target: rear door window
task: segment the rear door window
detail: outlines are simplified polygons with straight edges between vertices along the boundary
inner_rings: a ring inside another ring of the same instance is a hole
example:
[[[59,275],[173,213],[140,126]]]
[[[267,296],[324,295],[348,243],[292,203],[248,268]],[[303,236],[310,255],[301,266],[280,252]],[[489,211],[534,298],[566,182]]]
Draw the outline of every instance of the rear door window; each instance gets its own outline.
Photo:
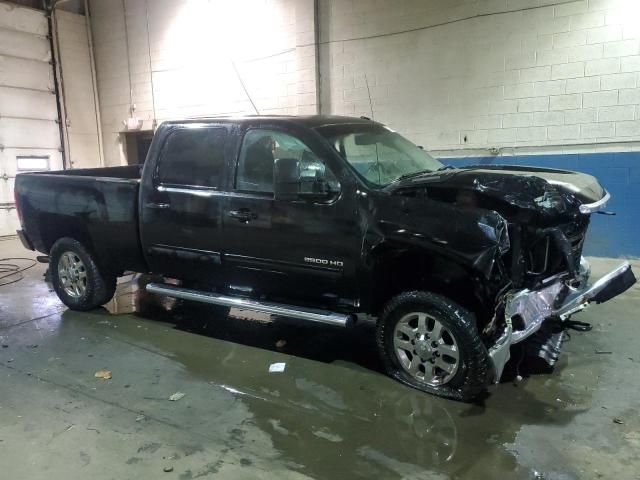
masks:
[[[157,174],[158,182],[165,185],[195,186],[219,188],[222,180],[224,167],[224,154],[227,137],[227,130],[223,127],[192,127],[176,129],[169,134],[160,158]]]

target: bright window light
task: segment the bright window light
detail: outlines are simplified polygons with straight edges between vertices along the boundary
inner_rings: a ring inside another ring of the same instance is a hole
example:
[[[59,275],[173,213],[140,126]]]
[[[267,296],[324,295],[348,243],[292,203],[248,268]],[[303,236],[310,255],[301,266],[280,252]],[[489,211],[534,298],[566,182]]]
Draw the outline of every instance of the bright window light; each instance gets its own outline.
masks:
[[[21,172],[32,171],[38,171],[49,170],[50,168],[49,164],[50,160],[49,156],[16,156],[17,164],[17,171]]]

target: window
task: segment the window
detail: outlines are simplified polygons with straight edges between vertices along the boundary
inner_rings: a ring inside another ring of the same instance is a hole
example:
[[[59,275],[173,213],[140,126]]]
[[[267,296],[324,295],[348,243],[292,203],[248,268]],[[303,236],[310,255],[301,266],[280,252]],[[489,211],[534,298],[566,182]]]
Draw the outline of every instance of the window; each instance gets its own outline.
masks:
[[[16,166],[18,172],[43,171],[50,170],[50,158],[48,155],[44,156],[34,155],[17,155],[16,158]]]
[[[410,175],[420,172],[432,172],[444,168],[442,164],[427,153],[400,135],[385,127],[373,124],[345,124],[318,128],[318,132],[325,137],[359,174],[374,186],[382,186],[390,183],[403,176]]]
[[[224,149],[226,141],[227,132],[225,128],[194,127],[190,128],[181,128],[170,133],[161,156],[158,169],[158,178],[160,183],[167,184],[186,185],[212,187],[218,187],[224,169]]]
[[[301,192],[314,192],[321,184],[333,191],[339,191],[339,183],[336,178],[320,159],[303,143],[298,139],[288,134],[270,130],[255,129],[247,132],[243,141],[238,164],[236,180],[236,188],[240,190],[267,193],[273,193],[273,168],[275,159],[294,158],[300,163]]]

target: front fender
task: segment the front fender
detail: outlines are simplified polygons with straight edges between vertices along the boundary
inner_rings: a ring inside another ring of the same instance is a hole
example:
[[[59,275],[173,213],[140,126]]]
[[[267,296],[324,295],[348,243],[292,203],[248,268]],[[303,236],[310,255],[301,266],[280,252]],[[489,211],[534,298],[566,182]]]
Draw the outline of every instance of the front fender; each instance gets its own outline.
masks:
[[[489,278],[497,258],[509,248],[509,241],[506,221],[501,215],[494,211],[476,208],[463,208],[427,199],[391,195],[379,203],[379,207],[375,208],[366,233],[366,242],[370,245],[369,252],[373,255],[380,248],[404,248],[413,250],[418,249],[451,259],[465,267],[481,273],[485,278]]]

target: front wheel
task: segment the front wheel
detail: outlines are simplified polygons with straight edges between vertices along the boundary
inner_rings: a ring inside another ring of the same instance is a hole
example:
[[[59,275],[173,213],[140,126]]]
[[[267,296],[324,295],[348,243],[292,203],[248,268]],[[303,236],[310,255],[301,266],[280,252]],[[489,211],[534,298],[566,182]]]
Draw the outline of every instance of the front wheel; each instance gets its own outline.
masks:
[[[50,253],[50,263],[51,277],[54,289],[62,302],[72,310],[85,311],[93,309],[107,303],[113,296],[115,292],[117,279],[116,275],[98,266],[95,257],[78,241],[71,238],[60,238],[52,247]]]
[[[379,351],[388,374],[392,377],[414,388],[443,397],[470,402],[485,390],[489,383],[492,369],[489,354],[478,333],[473,315],[462,307],[442,296],[428,292],[414,291],[400,294],[387,303],[377,324],[377,342]]]

